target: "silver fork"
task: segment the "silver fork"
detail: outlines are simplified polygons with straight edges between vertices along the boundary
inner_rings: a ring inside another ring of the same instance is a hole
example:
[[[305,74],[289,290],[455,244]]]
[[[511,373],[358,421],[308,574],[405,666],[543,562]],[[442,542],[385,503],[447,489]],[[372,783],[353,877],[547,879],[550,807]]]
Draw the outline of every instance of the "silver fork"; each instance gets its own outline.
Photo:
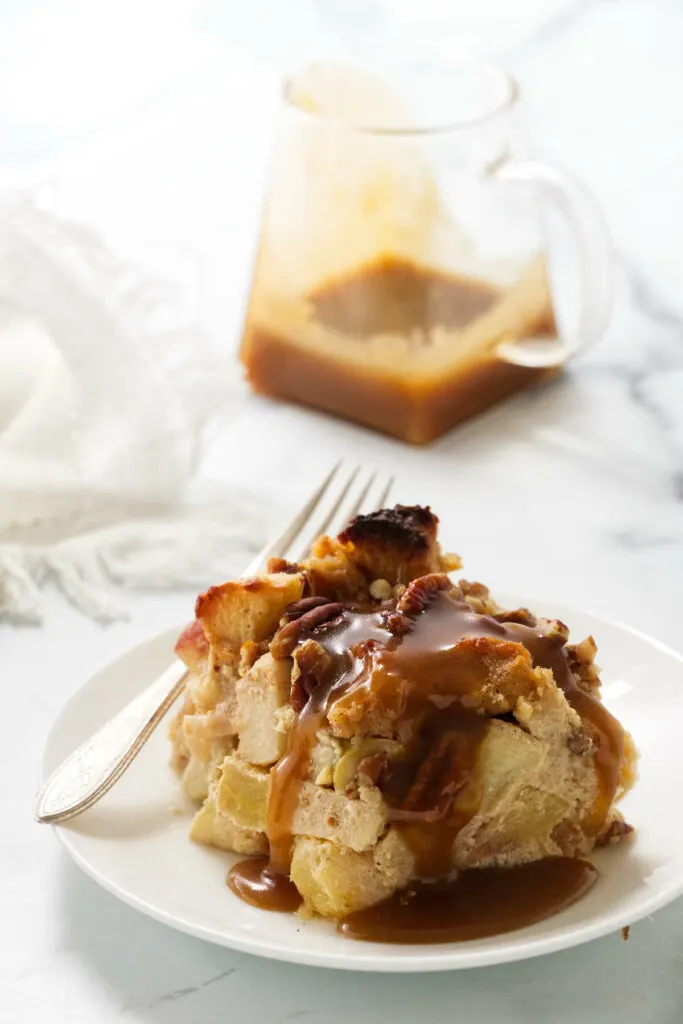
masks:
[[[35,819],[42,823],[58,823],[79,815],[99,801],[115,784],[130,765],[183,690],[188,673],[184,665],[177,659],[164,673],[62,762],[37,794],[35,805]],[[322,531],[337,535],[354,515],[375,510],[385,505],[393,483],[393,478],[342,460],[331,470],[278,538],[267,544],[246,569],[242,576],[251,576],[263,570],[270,557],[281,557],[298,562],[307,555],[314,540]]]

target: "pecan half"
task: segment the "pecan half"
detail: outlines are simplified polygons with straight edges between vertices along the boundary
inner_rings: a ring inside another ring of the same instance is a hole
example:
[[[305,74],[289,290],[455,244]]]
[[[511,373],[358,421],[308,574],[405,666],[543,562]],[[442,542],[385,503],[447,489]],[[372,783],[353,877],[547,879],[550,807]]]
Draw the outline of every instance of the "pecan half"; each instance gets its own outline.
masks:
[[[448,576],[442,573],[433,573],[414,580],[409,584],[397,604],[397,610],[410,616],[420,614],[440,591],[452,590],[453,586]]]
[[[308,596],[300,599],[289,606],[286,611],[284,617],[289,621],[299,618],[314,608],[321,607],[330,603],[330,599],[322,596]]]
[[[344,605],[340,602],[328,602],[327,604],[313,608],[302,615],[298,621],[300,623],[302,632],[311,632],[318,626],[336,619],[344,610]]]
[[[300,612],[297,617],[284,622],[276,632],[270,644],[270,651],[277,661],[291,656],[303,633],[311,632],[318,626],[328,622],[338,617],[344,609],[344,605],[339,602],[333,602],[323,598],[305,598],[295,604],[300,605],[311,601],[315,602],[311,608],[310,604],[308,609]],[[292,605],[290,611],[296,606]]]
[[[425,823],[437,821],[444,816],[458,791],[467,783],[467,777],[459,769],[458,737],[454,734],[447,732],[440,736],[436,744],[429,749],[419,766],[405,797],[399,806],[401,811],[406,812],[417,813]]]

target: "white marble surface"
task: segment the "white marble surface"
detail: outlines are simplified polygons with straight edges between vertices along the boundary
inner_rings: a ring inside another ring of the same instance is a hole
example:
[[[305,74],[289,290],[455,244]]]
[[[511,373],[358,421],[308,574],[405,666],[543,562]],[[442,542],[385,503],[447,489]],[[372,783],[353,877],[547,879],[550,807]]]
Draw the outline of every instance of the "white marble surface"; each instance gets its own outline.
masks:
[[[598,196],[616,240],[621,270],[618,308],[607,338],[559,383],[544,391],[520,397],[421,453],[311,414],[253,398],[214,447],[210,471],[265,486],[282,515],[297,497],[276,488],[285,475],[305,483],[323,452],[356,451],[399,472],[398,499],[428,501],[443,514],[447,543],[463,553],[470,576],[534,595],[550,595],[629,622],[679,648],[683,563],[683,148],[683,8],[673,0],[522,1],[512,5],[489,0],[453,21],[467,43],[503,56],[520,80],[538,150],[579,174]],[[456,975],[395,978],[353,976],[271,963],[217,949],[167,930],[104,894],[66,859],[51,834],[30,820],[36,768],[46,732],[60,705],[97,665],[156,629],[188,617],[193,595],[173,594],[132,598],[132,620],[102,630],[50,595],[44,628],[20,630],[0,626],[4,703],[0,843],[0,1001],[3,1020],[82,1024],[127,1020],[163,1024],[184,1021],[411,1022],[418,1019],[600,1024],[614,1019],[641,1024],[673,1024],[683,1018],[683,902],[634,927],[628,944],[616,936],[538,961]],[[302,7],[255,1],[238,17],[217,4],[91,4],[84,23],[76,3],[5,3],[0,10],[0,38],[13,60],[0,62],[1,177],[64,174],[93,218],[134,244],[123,213],[133,209],[139,235],[205,255],[203,308],[208,323],[228,345],[249,268],[243,254],[253,232],[265,145],[262,128],[272,104],[273,61],[296,53],[320,27]],[[75,24],[98,31],[101,60],[72,43]],[[233,154],[229,187],[205,147],[212,136],[219,152]],[[420,5],[433,30],[444,18],[435,2]],[[110,80],[117,68],[131,69],[120,90]],[[77,89],[78,75],[92,74],[92,89]],[[39,57],[49,75],[35,74]]]

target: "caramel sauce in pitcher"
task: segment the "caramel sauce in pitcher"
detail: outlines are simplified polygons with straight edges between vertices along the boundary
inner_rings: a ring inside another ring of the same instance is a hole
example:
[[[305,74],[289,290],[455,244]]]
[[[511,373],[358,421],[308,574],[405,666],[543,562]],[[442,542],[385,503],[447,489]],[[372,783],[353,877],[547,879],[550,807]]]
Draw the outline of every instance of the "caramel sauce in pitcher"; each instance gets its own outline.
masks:
[[[421,445],[506,396],[558,372],[514,365],[496,357],[495,344],[533,337],[555,338],[557,333],[545,268],[540,259],[531,264],[515,285],[505,288],[472,278],[448,274],[390,255],[337,279],[324,282],[301,299],[290,303],[252,296],[240,354],[254,390],[314,406]]]
[[[593,866],[576,858],[550,858],[518,867],[452,871],[453,841],[478,809],[481,797],[476,774],[478,753],[490,720],[472,710],[472,697],[482,690],[484,665],[476,649],[477,638],[496,641],[502,658],[511,654],[510,645],[524,645],[534,666],[551,669],[556,681],[593,735],[599,792],[591,819],[597,832],[616,793],[624,746],[623,729],[596,698],[578,687],[570,670],[562,641],[532,626],[479,614],[446,591],[438,591],[417,614],[404,615],[389,607],[380,611],[346,610],[334,621],[316,627],[310,634],[329,654],[329,668],[313,689],[290,734],[286,752],[272,770],[267,822],[270,857],[238,863],[229,875],[231,888],[249,902],[266,909],[291,910],[300,901],[288,876],[293,842],[291,827],[301,784],[307,778],[316,735],[329,712],[354,714],[354,709],[371,706],[401,722],[406,753],[380,784],[391,824],[399,830],[413,853],[419,881],[372,907],[354,913],[339,923],[340,932],[356,938],[395,942],[441,942],[480,937],[526,926],[570,905],[590,888],[598,876]]]
[[[427,271],[407,262],[388,260],[371,266],[359,273],[325,285],[309,296],[316,321],[340,333],[365,338],[384,333],[409,334],[416,343],[429,344],[431,333],[439,326],[462,329],[489,309],[499,296],[500,290],[476,279],[460,278],[433,271]]]

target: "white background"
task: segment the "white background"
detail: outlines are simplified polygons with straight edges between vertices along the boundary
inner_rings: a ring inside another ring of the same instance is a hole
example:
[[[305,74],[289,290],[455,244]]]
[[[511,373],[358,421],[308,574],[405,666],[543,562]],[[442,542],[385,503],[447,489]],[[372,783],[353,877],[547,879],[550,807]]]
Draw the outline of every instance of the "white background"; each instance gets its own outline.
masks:
[[[306,412],[249,398],[211,453],[208,472],[259,487],[282,518],[325,458],[348,449],[399,471],[398,499],[430,502],[442,517],[446,543],[464,554],[468,575],[534,595],[547,595],[624,620],[680,648],[683,553],[683,94],[683,9],[677,0],[490,0],[445,6],[432,2],[394,5],[402,31],[454,37],[505,62],[521,81],[526,117],[538,151],[582,177],[599,199],[615,239],[621,267],[618,308],[608,337],[556,387],[517,398],[421,453]],[[131,596],[131,620],[105,629],[90,623],[51,594],[43,628],[0,628],[3,697],[0,853],[0,1003],[2,1020],[85,1024],[238,1021],[395,1022],[465,1020],[573,1024],[614,1020],[671,1024],[683,1018],[683,907],[679,902],[635,927],[627,944],[617,936],[535,962],[448,976],[393,978],[350,976],[259,961],[174,934],[111,899],[68,862],[49,832],[30,821],[36,769],[45,735],[59,707],[93,669],[126,646],[191,613],[192,594]],[[166,245],[201,263],[203,294],[197,299],[208,330],[226,351],[235,345],[249,267],[279,67],[330,44],[330,17],[346,32],[382,32],[384,4],[251,1],[245,4],[139,0],[82,3],[0,0],[0,182],[58,181],[60,195],[124,246]]]

